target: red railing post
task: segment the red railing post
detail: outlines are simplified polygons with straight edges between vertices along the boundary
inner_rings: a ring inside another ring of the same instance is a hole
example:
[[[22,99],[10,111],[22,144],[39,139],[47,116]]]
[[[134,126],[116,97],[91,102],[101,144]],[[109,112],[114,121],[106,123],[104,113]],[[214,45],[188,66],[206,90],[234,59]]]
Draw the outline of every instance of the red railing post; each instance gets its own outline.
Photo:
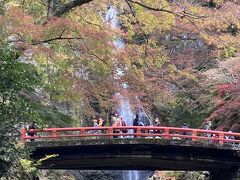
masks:
[[[23,128],[21,130],[21,139],[23,143],[26,143],[26,130],[27,129]]]
[[[85,133],[85,129],[81,128],[80,131],[81,134],[84,134]]]
[[[146,129],[144,132],[145,134],[149,134],[149,129]],[[146,137],[145,135],[144,137]]]
[[[219,137],[220,141],[219,139],[219,144],[223,144],[224,143],[223,138],[224,140],[224,133],[222,131],[220,134],[219,132]]]
[[[169,139],[169,128],[165,128],[164,131],[164,139]]]
[[[57,139],[57,132],[54,128],[52,131],[52,135],[53,139]]]
[[[107,132],[108,133],[108,137],[111,139],[113,139],[113,129],[114,128],[110,127]]]
[[[141,134],[141,128],[139,127],[137,127],[136,134],[137,132],[137,136],[135,137],[140,138],[141,137],[140,132]]]
[[[193,130],[192,133],[192,141],[196,141],[197,131],[198,130]]]
[[[85,129],[81,128],[80,130],[80,134],[83,135],[85,134]]]

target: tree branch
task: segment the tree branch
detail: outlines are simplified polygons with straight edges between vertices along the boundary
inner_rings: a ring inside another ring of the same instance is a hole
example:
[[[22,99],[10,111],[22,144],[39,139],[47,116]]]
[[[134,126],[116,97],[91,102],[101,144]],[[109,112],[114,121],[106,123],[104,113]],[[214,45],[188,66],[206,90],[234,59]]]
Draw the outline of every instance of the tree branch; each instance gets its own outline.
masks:
[[[36,41],[31,44],[32,45],[36,45],[44,43],[46,43],[57,40],[70,40],[79,39],[83,39],[80,37],[55,37],[57,38],[46,39],[48,40]]]
[[[131,0],[125,0],[130,2],[138,5],[152,11],[159,11],[164,12],[175,15],[181,18],[184,18],[185,16],[196,19],[204,18],[206,16],[199,16],[190,12],[186,12],[186,10],[184,10],[178,13],[176,12],[165,9],[165,7],[158,8],[149,6],[145,4],[141,3],[137,1]]]
[[[163,8],[158,8],[152,7],[142,3],[136,1],[130,0],[125,0],[130,2],[136,4],[149,10],[155,11],[159,11],[166,12],[172,14],[173,14],[173,12],[165,9]]]
[[[40,41],[42,40],[38,41],[36,41],[32,42],[32,45],[36,45],[44,43],[46,43],[57,40],[68,40],[79,39],[83,39],[80,37],[62,37],[64,33],[66,30],[65,28],[58,37],[48,39],[44,40]]]
[[[72,9],[78,6],[80,6],[84,4],[88,3],[92,1],[95,1],[93,0],[72,0],[74,1],[70,1],[70,2],[63,5],[54,12],[54,16],[56,17],[60,17],[64,14],[68,12]]]

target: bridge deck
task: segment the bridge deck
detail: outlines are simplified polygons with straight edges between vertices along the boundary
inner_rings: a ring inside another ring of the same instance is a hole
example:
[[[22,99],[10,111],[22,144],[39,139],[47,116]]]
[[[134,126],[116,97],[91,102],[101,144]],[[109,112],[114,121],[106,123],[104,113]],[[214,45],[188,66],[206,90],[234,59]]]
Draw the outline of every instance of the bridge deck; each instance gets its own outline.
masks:
[[[57,156],[42,161],[40,168],[47,169],[123,169],[152,170],[156,169],[163,170],[201,170],[216,171],[234,168],[240,166],[240,158],[238,152],[238,147],[226,145],[221,146],[218,144],[203,142],[179,139],[175,140],[153,138],[151,139],[146,138],[128,139],[119,138],[117,139],[91,139],[85,140],[81,139],[62,141],[56,141],[28,142],[27,145],[36,149],[33,151],[32,158],[39,160],[47,155],[55,155]]]

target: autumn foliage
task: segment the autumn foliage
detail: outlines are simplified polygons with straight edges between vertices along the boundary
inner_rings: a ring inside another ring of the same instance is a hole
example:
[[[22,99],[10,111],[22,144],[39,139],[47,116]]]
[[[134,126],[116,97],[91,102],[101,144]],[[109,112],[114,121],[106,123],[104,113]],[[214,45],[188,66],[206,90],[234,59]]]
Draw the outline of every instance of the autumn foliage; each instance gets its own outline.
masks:
[[[239,117],[238,109],[239,77],[235,78],[234,73],[239,71],[239,65],[235,64],[231,73],[235,79],[231,82],[222,81],[222,76],[217,77],[213,80],[207,82],[205,77],[211,77],[208,70],[215,69],[217,73],[222,70],[218,66],[219,62],[237,55],[239,47],[239,5],[237,1],[228,0],[222,1],[208,0],[192,1],[188,0],[176,1],[159,0],[135,1],[131,0],[121,1],[76,0],[72,1],[51,1],[43,2],[39,0],[34,1],[11,1],[4,3],[5,12],[0,16],[1,40],[10,43],[22,51],[22,55],[38,67],[39,71],[44,74],[44,88],[52,102],[70,104],[76,120],[83,119],[92,115],[103,114],[107,117],[117,104],[114,99],[114,94],[119,91],[129,98],[134,112],[140,104],[153,116],[161,116],[168,125],[177,125],[184,121],[188,121],[193,126],[199,126],[204,119],[209,118],[216,121],[216,125],[225,126],[225,122],[235,116]],[[118,19],[120,24],[119,28],[113,28],[104,20],[108,2],[119,9]],[[113,39],[121,38],[125,44],[125,48],[120,50],[114,46]],[[128,91],[121,91],[124,83],[128,83]],[[120,68],[124,72],[122,75],[115,76]],[[213,93],[217,92],[216,98]],[[225,119],[224,122],[218,119]]]

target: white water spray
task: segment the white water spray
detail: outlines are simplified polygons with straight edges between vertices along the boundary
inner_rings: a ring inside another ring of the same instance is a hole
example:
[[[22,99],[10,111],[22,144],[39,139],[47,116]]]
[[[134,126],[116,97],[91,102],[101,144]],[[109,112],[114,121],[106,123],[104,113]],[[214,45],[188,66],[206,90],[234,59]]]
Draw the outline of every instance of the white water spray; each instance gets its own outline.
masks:
[[[123,97],[119,94],[120,98],[120,104],[118,110],[119,115],[121,116],[128,126],[132,126],[133,122],[134,115],[133,113],[128,99]]]

